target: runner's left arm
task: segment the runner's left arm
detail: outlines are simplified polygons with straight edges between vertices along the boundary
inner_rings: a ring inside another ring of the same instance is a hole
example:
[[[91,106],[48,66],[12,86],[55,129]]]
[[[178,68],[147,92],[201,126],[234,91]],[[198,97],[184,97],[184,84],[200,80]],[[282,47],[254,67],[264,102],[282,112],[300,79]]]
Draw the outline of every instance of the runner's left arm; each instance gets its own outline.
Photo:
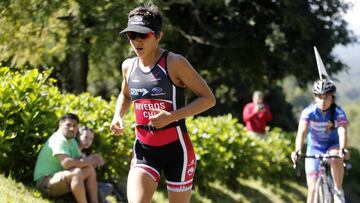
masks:
[[[150,117],[150,121],[152,125],[158,128],[163,127],[172,122],[186,118],[186,117],[195,115],[200,113],[214,106],[216,102],[215,97],[203,78],[201,77],[186,59],[182,56],[173,53],[169,53],[167,62],[169,75],[173,82],[178,86],[185,87],[191,90],[195,94],[197,95],[197,98],[187,105],[179,109],[172,112],[166,112],[162,110],[158,110],[156,115]]]

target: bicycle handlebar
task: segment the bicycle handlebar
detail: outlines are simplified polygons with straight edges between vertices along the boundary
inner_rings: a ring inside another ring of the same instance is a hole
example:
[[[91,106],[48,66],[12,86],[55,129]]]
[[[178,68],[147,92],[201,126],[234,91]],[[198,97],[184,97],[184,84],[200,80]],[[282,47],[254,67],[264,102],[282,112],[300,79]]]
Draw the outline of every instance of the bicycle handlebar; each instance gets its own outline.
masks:
[[[334,158],[340,158],[340,159],[344,158],[338,155],[321,154],[316,154],[314,155],[299,155],[300,158],[310,158],[319,159]]]
[[[335,158],[343,159],[344,158],[338,155],[321,154],[316,154],[314,155],[296,155],[300,157],[298,159],[293,165],[293,167],[297,176],[299,177],[300,175],[300,166],[299,168],[298,164],[301,158],[310,158],[324,160],[324,159]],[[346,164],[344,161],[344,166],[346,169]]]

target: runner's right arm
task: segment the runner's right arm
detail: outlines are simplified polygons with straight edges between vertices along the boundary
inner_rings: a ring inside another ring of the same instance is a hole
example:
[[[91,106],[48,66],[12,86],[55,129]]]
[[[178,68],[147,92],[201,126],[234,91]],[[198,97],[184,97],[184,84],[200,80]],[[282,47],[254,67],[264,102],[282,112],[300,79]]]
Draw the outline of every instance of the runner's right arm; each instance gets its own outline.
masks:
[[[128,77],[128,73],[131,68],[134,59],[128,59],[123,62],[122,67],[122,76],[123,74],[121,91],[117,99],[113,118],[110,126],[110,130],[116,135],[120,135],[123,131],[124,127],[122,119],[125,114],[128,110],[131,104],[130,95],[128,89],[128,84],[127,79]]]
[[[298,129],[295,144],[295,150],[292,154],[291,157],[294,164],[297,160],[297,155],[300,155],[302,150],[302,146],[303,146],[306,135],[307,134],[309,129],[308,130],[308,126],[305,121],[300,121],[298,127]]]

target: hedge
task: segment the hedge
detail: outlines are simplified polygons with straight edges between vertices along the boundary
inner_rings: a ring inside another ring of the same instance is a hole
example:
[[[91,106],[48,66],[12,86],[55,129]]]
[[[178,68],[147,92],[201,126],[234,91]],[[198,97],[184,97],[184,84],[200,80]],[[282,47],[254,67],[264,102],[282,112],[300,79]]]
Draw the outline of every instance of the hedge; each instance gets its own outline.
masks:
[[[87,93],[76,95],[60,92],[58,88],[53,85],[55,80],[50,78],[51,70],[40,72],[35,69],[18,72],[6,67],[0,67],[1,84],[0,95],[0,120],[1,124],[0,135],[0,172],[13,177],[20,181],[31,182],[33,170],[38,152],[49,136],[57,129],[59,117],[67,112],[73,112],[78,115],[82,123],[94,128],[96,136],[92,149],[93,153],[101,153],[107,161],[106,165],[98,170],[98,179],[105,179],[117,182],[126,179],[129,168],[132,146],[134,139],[134,130],[133,125],[134,117],[131,111],[126,115],[125,121],[126,129],[124,134],[120,136],[111,135],[109,128],[115,104],[115,98],[106,101],[99,97],[95,97]],[[278,182],[293,177],[292,165],[290,159],[290,153],[293,148],[295,135],[291,133],[286,133],[276,128],[267,133],[267,139],[263,140],[248,136],[243,125],[235,118],[228,114],[223,116],[211,117],[199,117],[187,119],[188,130],[195,149],[198,163],[195,175],[195,186],[203,190],[207,187],[210,182],[217,180],[224,184],[236,186],[238,178],[257,178],[267,182]]]

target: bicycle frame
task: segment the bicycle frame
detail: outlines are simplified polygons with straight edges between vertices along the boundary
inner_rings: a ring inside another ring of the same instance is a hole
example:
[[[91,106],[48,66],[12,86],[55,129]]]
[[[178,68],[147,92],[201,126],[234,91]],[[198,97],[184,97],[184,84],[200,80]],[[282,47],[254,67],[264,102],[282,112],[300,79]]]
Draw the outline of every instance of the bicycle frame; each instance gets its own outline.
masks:
[[[329,203],[333,202],[334,187],[331,174],[329,172],[330,168],[329,166],[328,159],[320,159],[320,175],[317,179],[316,185],[316,189],[314,197],[314,202],[319,203]]]
[[[318,155],[310,155],[300,156],[300,158],[308,158],[319,159],[320,161],[319,165],[320,167],[320,174],[316,181],[316,189],[314,197],[314,203],[332,203],[333,201],[333,195],[335,191],[332,176],[330,172],[330,166],[329,159],[332,158],[342,158],[341,156],[335,155],[323,154],[325,155],[316,154]]]

